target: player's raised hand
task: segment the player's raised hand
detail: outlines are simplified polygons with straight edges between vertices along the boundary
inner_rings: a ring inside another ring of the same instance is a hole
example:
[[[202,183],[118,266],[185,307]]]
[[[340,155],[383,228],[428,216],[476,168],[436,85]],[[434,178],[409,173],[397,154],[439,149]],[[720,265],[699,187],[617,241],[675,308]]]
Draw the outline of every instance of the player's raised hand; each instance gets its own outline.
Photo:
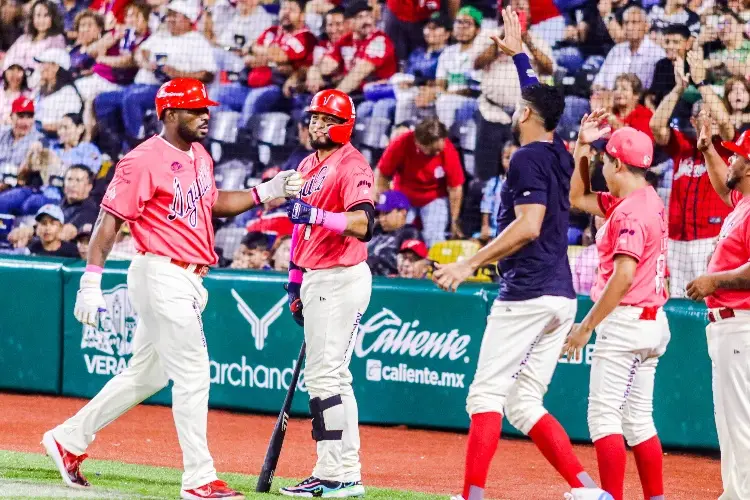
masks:
[[[467,261],[444,264],[434,263],[435,269],[432,276],[433,282],[439,286],[442,290],[455,292],[461,283],[473,275],[474,271]]]
[[[688,283],[686,288],[687,296],[691,299],[697,301],[703,300],[704,298],[713,294],[718,287],[717,283],[713,276],[709,275],[703,275]]]
[[[590,144],[597,140],[601,139],[611,132],[611,127],[605,122],[608,115],[607,109],[598,109],[589,114],[584,115],[579,129],[578,142],[582,144]]]
[[[704,108],[699,114],[696,121],[696,126],[698,134],[697,145],[698,151],[705,152],[712,144],[712,132],[714,121]]]
[[[101,290],[101,274],[89,271],[82,274],[74,308],[74,315],[79,322],[93,326],[97,326],[100,314],[106,311],[107,305]]]
[[[255,188],[262,204],[276,198],[291,198],[296,196],[301,190],[303,184],[303,180],[299,173],[293,170],[289,170],[279,172],[270,180],[259,185]]]
[[[509,6],[502,10],[502,15],[504,30],[503,37],[493,36],[490,37],[495,43],[499,49],[509,56],[513,56],[522,52],[523,48],[521,24],[517,14]]]
[[[579,360],[582,350],[589,341],[593,333],[593,330],[584,328],[582,324],[575,324],[566,339],[560,355],[561,358],[566,356],[568,360]]]

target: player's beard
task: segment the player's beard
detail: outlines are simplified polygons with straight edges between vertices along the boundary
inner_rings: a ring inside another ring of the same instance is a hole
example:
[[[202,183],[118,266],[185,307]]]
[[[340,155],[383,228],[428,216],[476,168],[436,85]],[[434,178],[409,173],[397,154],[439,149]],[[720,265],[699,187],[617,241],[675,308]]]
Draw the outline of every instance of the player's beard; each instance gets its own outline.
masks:
[[[184,123],[179,123],[177,131],[178,135],[185,141],[189,143],[202,141],[205,137],[206,134],[198,129],[192,130]]]
[[[734,172],[730,172],[730,173],[725,183],[726,187],[730,190],[731,190],[735,189],[738,184],[740,180],[740,177],[734,174]]]
[[[311,147],[316,150],[328,150],[333,149],[338,145],[333,141],[326,135],[318,140],[309,132],[310,143]]]
[[[520,135],[521,135],[519,119],[518,121],[514,116],[513,120],[511,124],[511,131],[515,141],[518,144],[520,144]]]

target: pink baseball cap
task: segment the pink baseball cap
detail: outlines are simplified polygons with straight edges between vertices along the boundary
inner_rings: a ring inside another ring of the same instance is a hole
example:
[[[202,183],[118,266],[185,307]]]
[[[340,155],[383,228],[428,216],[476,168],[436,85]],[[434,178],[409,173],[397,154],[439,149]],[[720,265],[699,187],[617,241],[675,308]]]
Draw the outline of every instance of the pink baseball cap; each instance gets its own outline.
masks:
[[[643,132],[630,127],[624,127],[617,130],[613,133],[608,141],[605,149],[608,154],[628,165],[645,169],[650,167],[653,159],[653,142],[649,136]]]

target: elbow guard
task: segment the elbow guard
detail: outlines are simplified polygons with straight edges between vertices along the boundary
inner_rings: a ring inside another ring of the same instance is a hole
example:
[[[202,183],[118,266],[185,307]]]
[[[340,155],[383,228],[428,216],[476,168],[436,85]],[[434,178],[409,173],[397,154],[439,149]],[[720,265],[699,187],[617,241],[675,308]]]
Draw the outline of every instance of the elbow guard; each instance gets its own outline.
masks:
[[[370,203],[365,202],[352,206],[349,210],[350,212],[361,211],[365,212],[367,219],[367,229],[366,233],[364,237],[359,239],[364,242],[367,242],[371,240],[373,233],[375,218],[375,211],[374,206]]]

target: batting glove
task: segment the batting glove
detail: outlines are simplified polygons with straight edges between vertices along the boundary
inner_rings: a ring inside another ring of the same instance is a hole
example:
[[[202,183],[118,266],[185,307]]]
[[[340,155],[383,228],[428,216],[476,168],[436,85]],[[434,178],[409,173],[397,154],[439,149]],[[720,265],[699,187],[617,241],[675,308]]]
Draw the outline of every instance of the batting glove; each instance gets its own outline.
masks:
[[[75,318],[82,323],[93,326],[97,326],[99,317],[102,312],[106,312],[107,305],[101,289],[101,280],[102,276],[99,272],[84,272],[81,278],[74,309]]]
[[[319,223],[318,219],[320,215],[322,215],[323,211],[314,207],[300,199],[293,199],[288,202],[287,207],[287,213],[291,222],[295,224],[315,224]]]
[[[304,327],[303,306],[300,296],[301,283],[289,282],[284,287],[288,295],[288,301],[290,310],[295,321],[299,326]]]
[[[293,170],[279,172],[269,181],[262,183],[254,188],[260,202],[265,203],[276,198],[291,198],[296,196],[301,190],[303,184],[303,180],[299,173]]]

